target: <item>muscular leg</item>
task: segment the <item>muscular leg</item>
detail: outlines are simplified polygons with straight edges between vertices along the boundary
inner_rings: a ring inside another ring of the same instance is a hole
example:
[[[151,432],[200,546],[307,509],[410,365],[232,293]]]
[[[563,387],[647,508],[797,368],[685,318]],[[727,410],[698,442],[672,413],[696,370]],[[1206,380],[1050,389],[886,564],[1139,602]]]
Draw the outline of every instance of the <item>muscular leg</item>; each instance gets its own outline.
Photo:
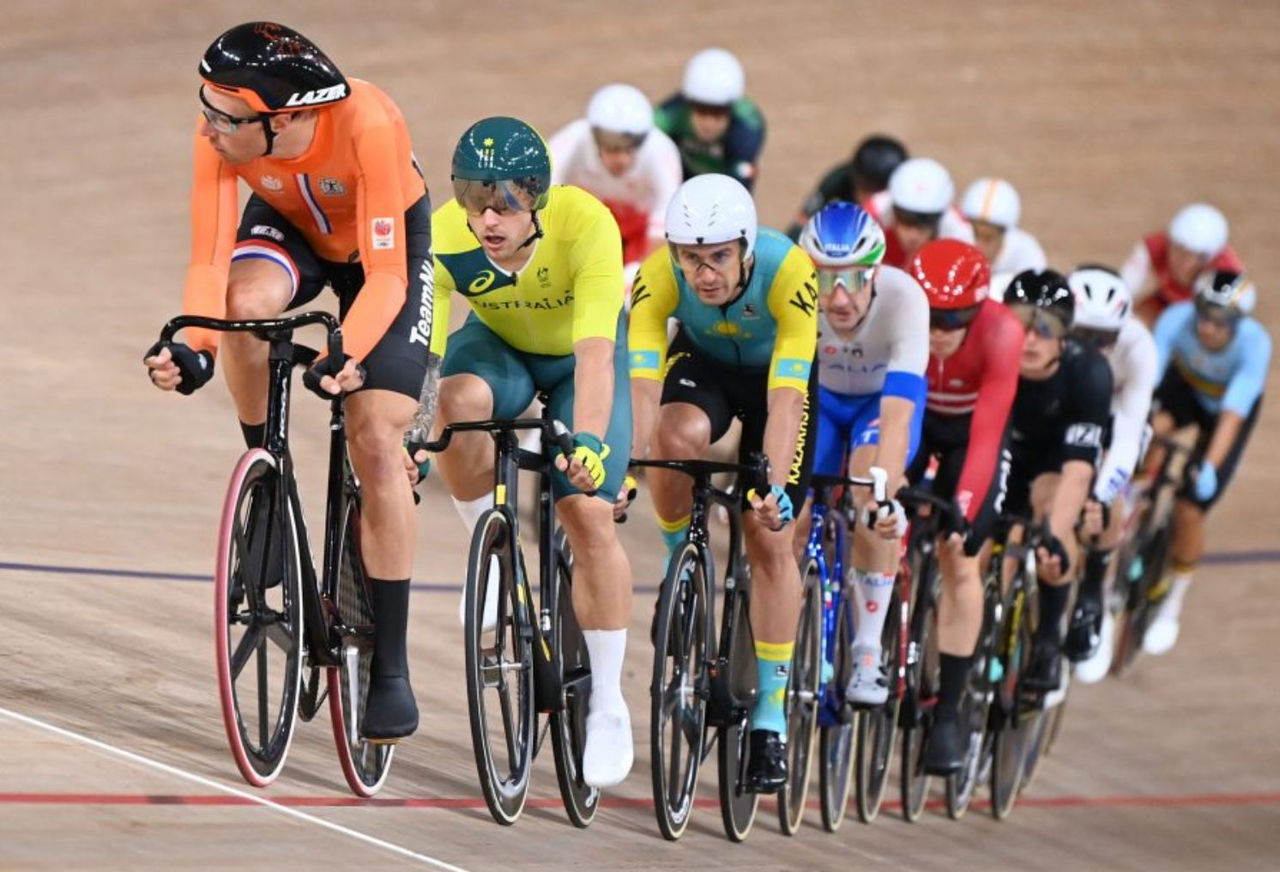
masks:
[[[458,433],[453,436],[448,449],[436,456],[436,464],[450,492],[456,500],[465,502],[479,499],[491,491],[493,480],[493,440],[485,433],[470,433]],[[441,380],[434,436],[438,436],[448,424],[464,421],[489,419],[493,412],[493,393],[487,382],[475,374],[463,373],[449,376]]]
[[[707,414],[694,405],[686,403],[671,403],[661,407],[651,447],[651,456],[655,459],[675,459],[684,460],[703,457],[711,442],[711,425]],[[682,473],[651,468],[648,472],[648,481],[653,505],[670,552],[687,526],[692,500],[690,479]]]
[[[409,577],[413,567],[415,524],[412,496],[401,457],[403,436],[417,407],[416,399],[388,390],[366,390],[354,394],[347,399],[348,439],[352,464],[361,484],[362,525],[361,530],[363,558],[367,572],[377,578],[396,579]]]
[[[268,385],[268,344],[248,333],[228,332],[223,335],[220,346],[222,367],[241,422],[251,425],[259,425],[265,422]],[[278,317],[289,304],[292,293],[291,277],[280,264],[258,258],[249,258],[232,262],[229,270],[226,315],[227,319],[260,319]]]
[[[557,504],[558,516],[565,529],[574,555],[573,606],[580,625],[583,629],[621,629],[628,625],[631,612],[632,578],[629,560],[618,538],[612,516],[612,505],[603,500],[583,495],[573,495],[562,498]]]

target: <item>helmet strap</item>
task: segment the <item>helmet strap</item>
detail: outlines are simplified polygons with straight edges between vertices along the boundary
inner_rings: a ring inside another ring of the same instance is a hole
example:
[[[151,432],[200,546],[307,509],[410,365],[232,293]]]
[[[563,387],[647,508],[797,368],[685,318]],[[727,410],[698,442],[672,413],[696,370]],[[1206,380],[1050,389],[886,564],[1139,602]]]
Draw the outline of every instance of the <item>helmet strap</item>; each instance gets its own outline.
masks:
[[[271,155],[273,150],[276,135],[271,126],[271,120],[272,116],[268,114],[261,115],[260,120],[266,140],[266,149],[262,156],[266,157]]]
[[[517,250],[522,249],[532,244],[544,236],[544,232],[538,216],[537,210],[533,210],[531,214],[532,218],[533,232],[527,240],[521,244]]]

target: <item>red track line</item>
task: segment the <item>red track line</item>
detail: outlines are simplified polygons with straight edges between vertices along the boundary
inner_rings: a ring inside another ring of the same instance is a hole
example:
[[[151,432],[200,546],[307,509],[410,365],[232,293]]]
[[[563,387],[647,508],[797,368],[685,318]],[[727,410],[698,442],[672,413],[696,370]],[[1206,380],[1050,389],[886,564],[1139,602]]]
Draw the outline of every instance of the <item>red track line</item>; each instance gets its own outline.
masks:
[[[1280,792],[1267,793],[1021,797],[1016,805],[1028,808],[1095,808],[1128,807],[1164,808],[1176,807],[1280,805]],[[250,800],[228,795],[206,794],[149,794],[0,792],[0,805],[129,805],[246,806],[255,805]],[[272,801],[288,807],[370,807],[448,809],[485,808],[482,797],[386,798],[363,799],[338,796],[277,796]],[[650,798],[605,798],[603,807],[618,809],[648,809],[653,806]],[[562,800],[553,798],[530,798],[526,805],[535,808],[559,808]],[[706,797],[697,801],[699,807],[718,807],[717,799]],[[943,807],[941,802],[930,802],[930,807]],[[886,802],[885,807],[894,807],[898,804]],[[986,806],[984,800],[974,806]]]

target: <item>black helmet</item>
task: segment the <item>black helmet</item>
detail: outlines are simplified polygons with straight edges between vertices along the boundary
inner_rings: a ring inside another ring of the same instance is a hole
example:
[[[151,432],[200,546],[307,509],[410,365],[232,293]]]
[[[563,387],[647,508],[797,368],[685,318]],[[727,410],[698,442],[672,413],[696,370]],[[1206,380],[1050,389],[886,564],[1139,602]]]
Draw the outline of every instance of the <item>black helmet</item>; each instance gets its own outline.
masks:
[[[1014,276],[1004,293],[1004,303],[1010,307],[1029,306],[1049,312],[1060,320],[1064,330],[1072,327],[1075,305],[1074,296],[1065,277],[1054,270],[1047,269],[1042,271],[1026,270]]]
[[[907,149],[896,139],[883,135],[873,135],[866,138],[857,146],[852,159],[852,170],[857,186],[873,193],[887,188],[889,178],[898,165],[908,158]]]
[[[258,113],[267,113],[307,109],[340,101],[350,95],[350,89],[346,79],[329,58],[308,39],[290,28],[272,22],[249,22],[232,28],[221,35],[207,49],[200,63],[199,74],[209,86],[244,100]]]

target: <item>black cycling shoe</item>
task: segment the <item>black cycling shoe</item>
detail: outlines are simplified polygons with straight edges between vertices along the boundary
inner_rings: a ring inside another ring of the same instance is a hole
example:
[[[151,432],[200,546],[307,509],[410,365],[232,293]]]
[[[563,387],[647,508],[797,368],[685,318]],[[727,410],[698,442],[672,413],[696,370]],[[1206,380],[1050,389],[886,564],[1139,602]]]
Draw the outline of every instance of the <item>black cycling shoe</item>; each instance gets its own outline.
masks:
[[[769,794],[778,793],[788,782],[787,752],[786,743],[777,732],[769,730],[752,730],[749,735],[749,756],[744,788],[746,792]]]
[[[952,719],[934,721],[928,734],[923,759],[923,768],[927,774],[946,776],[957,771],[963,766],[966,739],[957,721]]]
[[[1058,689],[1061,683],[1062,657],[1061,647],[1054,640],[1046,641],[1037,639],[1033,645],[1030,663],[1021,680],[1022,686],[1028,690],[1048,692]]]
[[[360,725],[360,733],[363,738],[380,743],[395,742],[415,732],[418,726],[418,712],[410,682],[406,676],[387,676],[371,675],[365,713]]]
[[[1092,657],[1096,653],[1101,639],[1102,611],[1102,604],[1089,599],[1083,599],[1077,604],[1073,613],[1066,637],[1063,650],[1068,659],[1074,664]]]

